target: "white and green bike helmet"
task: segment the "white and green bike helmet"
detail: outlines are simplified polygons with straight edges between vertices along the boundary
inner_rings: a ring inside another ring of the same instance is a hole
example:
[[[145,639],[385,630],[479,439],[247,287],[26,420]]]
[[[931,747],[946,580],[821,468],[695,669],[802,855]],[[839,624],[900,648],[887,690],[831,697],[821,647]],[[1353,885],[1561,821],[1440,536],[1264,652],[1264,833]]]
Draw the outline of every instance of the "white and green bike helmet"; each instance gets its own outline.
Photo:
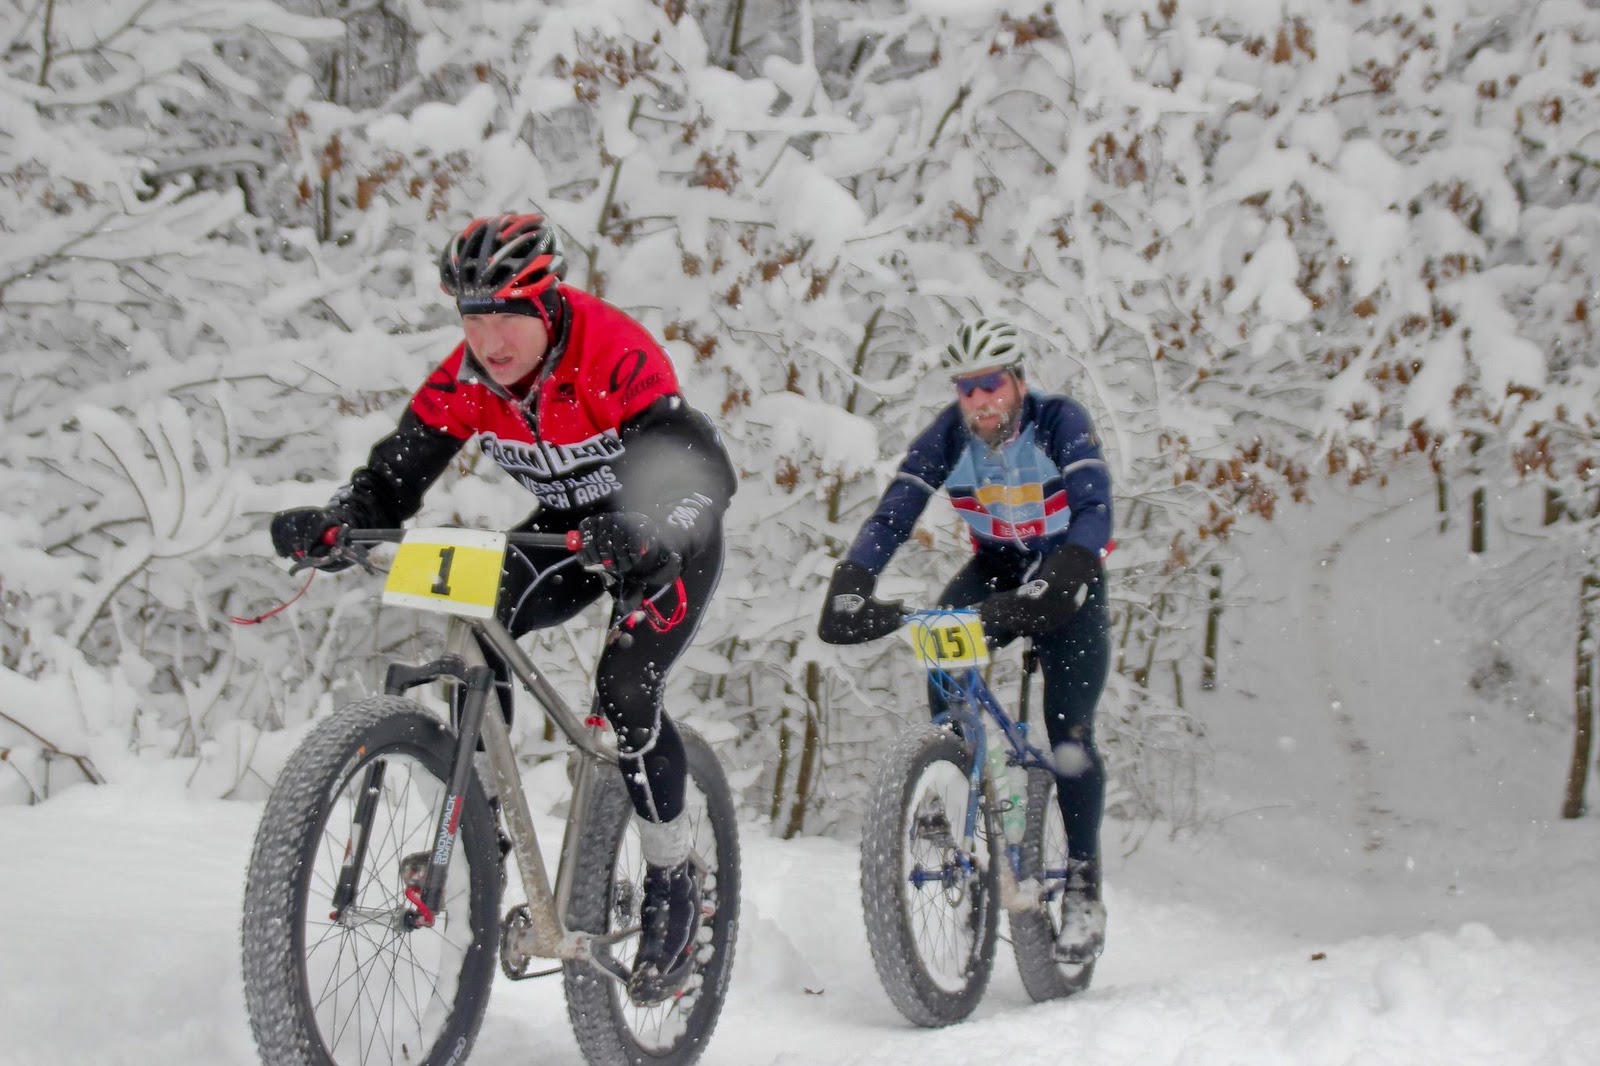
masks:
[[[964,320],[957,331],[955,338],[942,353],[941,363],[953,378],[996,369],[1009,369],[1020,373],[1025,352],[1020,335],[1012,324],[1000,319],[981,316]]]

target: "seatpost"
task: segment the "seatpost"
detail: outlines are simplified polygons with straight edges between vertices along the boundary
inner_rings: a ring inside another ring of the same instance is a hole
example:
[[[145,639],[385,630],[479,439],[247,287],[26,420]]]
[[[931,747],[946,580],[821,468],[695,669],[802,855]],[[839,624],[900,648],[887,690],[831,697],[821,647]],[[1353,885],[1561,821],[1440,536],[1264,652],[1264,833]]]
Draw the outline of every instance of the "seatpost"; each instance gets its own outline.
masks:
[[[1033,643],[1030,638],[1025,644],[1022,655],[1022,673],[1018,712],[1018,721],[1024,723],[1028,722],[1030,692],[1032,675],[1038,670],[1038,657]]]

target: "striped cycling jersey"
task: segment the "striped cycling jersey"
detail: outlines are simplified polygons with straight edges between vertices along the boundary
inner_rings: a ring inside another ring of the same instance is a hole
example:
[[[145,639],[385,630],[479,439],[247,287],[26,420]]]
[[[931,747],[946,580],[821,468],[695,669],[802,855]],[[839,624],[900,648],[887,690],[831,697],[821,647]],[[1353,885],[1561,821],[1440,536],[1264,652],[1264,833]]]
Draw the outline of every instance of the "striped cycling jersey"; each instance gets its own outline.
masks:
[[[1024,398],[1016,434],[1007,443],[992,449],[966,429],[958,405],[953,402],[912,442],[896,476],[855,539],[847,558],[878,574],[907,537],[933,494],[942,486],[970,528],[975,552],[1039,556],[1063,544],[1077,544],[1103,556],[1111,543],[1112,519],[1110,476],[1087,410],[1068,397],[1028,392]]]
[[[944,485],[954,506],[979,539],[1007,542],[1026,548],[1027,542],[1067,531],[1072,519],[1061,469],[1037,443],[1037,425],[1026,425],[1010,442],[992,451],[976,439],[970,440]]]

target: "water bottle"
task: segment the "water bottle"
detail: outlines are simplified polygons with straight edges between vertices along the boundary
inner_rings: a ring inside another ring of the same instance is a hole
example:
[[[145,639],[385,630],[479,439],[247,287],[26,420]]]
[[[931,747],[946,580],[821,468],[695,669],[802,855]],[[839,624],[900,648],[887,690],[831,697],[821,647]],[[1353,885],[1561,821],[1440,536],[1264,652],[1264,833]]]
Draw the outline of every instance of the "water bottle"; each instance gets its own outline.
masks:
[[[1019,844],[1024,834],[1026,819],[1025,775],[1021,768],[1007,765],[1007,743],[998,730],[991,729],[988,736],[987,755],[988,774],[993,786],[993,794],[1000,805],[1002,830],[1008,844]],[[1024,729],[1024,725],[1017,725],[1019,730]]]
[[[1027,809],[1026,786],[1026,770],[1019,766],[1006,766],[1004,773],[1007,803],[1003,811],[1003,830],[1009,844],[1020,844],[1025,834]],[[1016,727],[1020,738],[1025,744],[1027,737],[1027,723],[1018,723]]]

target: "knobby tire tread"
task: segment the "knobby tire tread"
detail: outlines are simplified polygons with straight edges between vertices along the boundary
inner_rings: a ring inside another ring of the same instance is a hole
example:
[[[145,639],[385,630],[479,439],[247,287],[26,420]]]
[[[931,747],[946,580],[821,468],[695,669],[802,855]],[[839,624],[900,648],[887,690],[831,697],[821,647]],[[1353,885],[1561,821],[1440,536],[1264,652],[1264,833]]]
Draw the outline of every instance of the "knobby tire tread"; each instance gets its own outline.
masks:
[[[1069,965],[1057,962],[1054,956],[1055,929],[1046,910],[1011,911],[1009,921],[1014,955],[1024,988],[1035,1003],[1071,996],[1088,988],[1092,980],[1095,964]],[[1045,845],[1044,835],[1049,811],[1056,802],[1054,777],[1050,772],[1035,768],[1028,771],[1026,827],[1022,847],[1023,877],[1036,876],[1044,861]]]
[[[951,993],[935,985],[917,957],[913,930],[901,898],[904,852],[908,838],[907,820],[914,789],[926,768],[938,761],[951,762],[965,775],[971,767],[971,752],[951,731],[924,724],[898,737],[879,765],[865,813],[861,850],[861,890],[868,943],[882,986],[896,1009],[915,1025],[938,1028],[961,1021],[977,1007],[991,977],[998,930],[998,906],[995,863],[1001,860],[995,839],[987,833],[979,843],[989,864],[984,877],[987,903],[980,949],[961,992]]]
[[[586,963],[567,963],[563,971],[569,1018],[580,1048],[590,1066],[691,1066],[703,1053],[717,1024],[726,995],[737,937],[740,878],[736,812],[724,772],[709,744],[691,730],[679,725],[690,779],[706,800],[706,818],[716,843],[718,911],[711,921],[713,955],[697,972],[704,979],[682,1035],[665,1050],[643,1048],[634,1039],[621,1012],[626,1009],[627,991]],[[604,768],[594,786],[591,812],[577,856],[567,919],[570,928],[597,932],[605,930],[616,861],[634,811],[619,773]]]
[[[290,756],[267,801],[253,847],[245,890],[241,935],[243,979],[252,1031],[264,1062],[279,1066],[347,1066],[332,1059],[321,1044],[303,979],[301,934],[312,861],[319,845],[330,800],[343,785],[347,771],[364,772],[374,753],[398,749],[418,758],[442,781],[447,777],[455,737],[443,724],[414,701],[384,694],[342,707],[314,727]],[[497,840],[486,796],[474,776],[462,811],[458,851],[465,848],[472,875],[473,942],[461,972],[453,1015],[419,1066],[462,1064],[480,1028],[497,959],[499,885]]]

